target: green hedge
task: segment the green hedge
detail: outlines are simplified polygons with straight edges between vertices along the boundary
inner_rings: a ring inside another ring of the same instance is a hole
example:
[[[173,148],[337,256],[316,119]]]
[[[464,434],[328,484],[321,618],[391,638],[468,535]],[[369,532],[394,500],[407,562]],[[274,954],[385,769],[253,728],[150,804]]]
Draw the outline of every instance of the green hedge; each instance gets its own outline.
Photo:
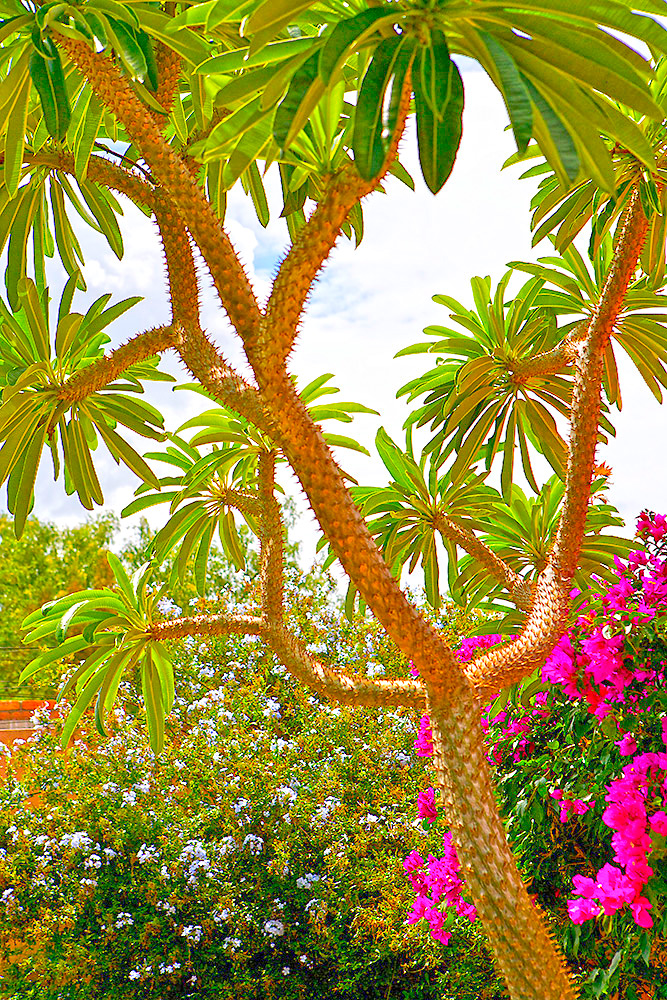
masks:
[[[416,819],[416,796],[425,783],[424,767],[412,750],[418,721],[411,713],[358,711],[330,707],[297,687],[255,640],[227,639],[201,645],[191,642],[179,653],[179,695],[166,751],[156,760],[147,746],[141,713],[129,688],[112,737],[105,742],[86,728],[65,760],[58,749],[58,723],[43,728],[13,753],[0,799],[0,996],[40,1000],[195,996],[220,1000],[317,998],[336,1000],[429,1000],[433,996],[475,1000],[499,1000],[506,995],[494,976],[478,928],[461,927],[446,954],[420,930],[405,923],[412,895],[401,860],[427,836]],[[320,657],[387,676],[406,674],[406,665],[370,621],[351,624],[332,612],[321,613],[309,636]]]

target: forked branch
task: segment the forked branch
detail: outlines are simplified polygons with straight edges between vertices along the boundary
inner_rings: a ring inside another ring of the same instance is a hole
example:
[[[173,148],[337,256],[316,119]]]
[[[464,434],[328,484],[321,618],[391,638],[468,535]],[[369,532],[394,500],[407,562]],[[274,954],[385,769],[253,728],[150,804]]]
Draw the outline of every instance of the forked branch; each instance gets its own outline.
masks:
[[[547,566],[538,579],[533,607],[523,632],[514,643],[483,655],[465,666],[466,675],[482,698],[486,699],[502,687],[521,679],[542,663],[564,631],[569,611],[572,580],[578,564],[588,511],[598,433],[604,353],[625,300],[627,289],[635,273],[648,226],[639,197],[635,191],[618,241],[612,264],[595,312],[589,321],[586,338],[579,342],[571,412],[571,423],[564,505],[555,542]]]
[[[258,474],[261,531],[260,540],[260,582],[262,598],[262,613],[265,620],[272,625],[281,625],[283,621],[283,524],[279,505],[274,495],[275,479],[275,452],[260,452]]]
[[[438,513],[433,522],[435,528],[447,539],[454,542],[462,548],[478,562],[500,583],[504,585],[510,597],[517,607],[523,610],[530,610],[533,599],[533,586],[518,574],[487,545],[483,542],[470,530],[462,526],[443,513]]]
[[[186,166],[162,135],[149,111],[136,96],[129,83],[108,55],[94,52],[84,43],[58,36],[58,45],[64,49],[105,105],[123,126],[148,163],[155,177],[172,199],[175,209],[188,226],[199,247],[210,270],[223,306],[239,335],[250,336],[260,321],[260,312],[253,290],[228,236],[202,190]]]

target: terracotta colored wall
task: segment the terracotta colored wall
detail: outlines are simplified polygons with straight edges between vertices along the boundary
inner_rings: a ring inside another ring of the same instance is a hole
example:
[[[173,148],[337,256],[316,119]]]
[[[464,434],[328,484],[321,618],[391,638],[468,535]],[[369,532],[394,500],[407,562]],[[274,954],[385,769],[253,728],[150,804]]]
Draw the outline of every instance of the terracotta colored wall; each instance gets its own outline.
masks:
[[[40,708],[47,704],[52,708],[54,703],[41,700],[26,700],[22,701],[0,701],[0,742],[9,745],[19,738],[24,739],[32,732],[32,727],[28,724],[35,709]],[[18,723],[25,722],[26,726],[19,726],[15,725],[10,728],[5,728],[2,723]]]

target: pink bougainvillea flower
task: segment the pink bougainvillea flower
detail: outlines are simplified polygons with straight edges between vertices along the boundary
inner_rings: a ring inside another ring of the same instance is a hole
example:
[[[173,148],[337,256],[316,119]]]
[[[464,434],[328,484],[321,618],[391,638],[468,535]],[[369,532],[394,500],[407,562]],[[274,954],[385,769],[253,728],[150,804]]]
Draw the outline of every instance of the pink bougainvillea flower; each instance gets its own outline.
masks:
[[[573,877],[573,884],[576,891],[582,896],[587,899],[592,899],[596,897],[597,893],[597,888],[595,880],[591,878],[579,875]]]
[[[667,813],[661,810],[656,812],[650,817],[649,822],[652,830],[657,834],[663,836],[667,836]]]
[[[434,750],[431,725],[430,724],[430,719],[428,715],[422,715],[420,722],[420,730],[414,745],[418,756],[433,756]]]
[[[568,915],[574,924],[582,924],[586,921],[597,916],[601,912],[599,907],[592,899],[584,898],[567,900]]]
[[[625,734],[620,741],[615,742],[619,749],[619,751],[622,756],[630,756],[636,753],[638,749],[636,739],[630,734]]]
[[[636,924],[641,927],[648,929],[653,926],[653,921],[648,911],[652,905],[649,900],[641,895],[630,904],[633,917]]]
[[[428,821],[432,822],[436,819],[438,814],[435,802],[435,794],[433,788],[429,788],[418,794],[418,811],[419,817]]]

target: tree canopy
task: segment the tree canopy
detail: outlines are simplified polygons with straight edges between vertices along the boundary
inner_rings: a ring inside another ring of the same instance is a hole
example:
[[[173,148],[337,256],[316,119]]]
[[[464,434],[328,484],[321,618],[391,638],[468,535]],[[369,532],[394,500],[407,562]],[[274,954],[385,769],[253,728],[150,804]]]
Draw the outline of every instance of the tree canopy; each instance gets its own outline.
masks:
[[[473,899],[513,997],[573,998],[562,961],[523,886],[498,813],[479,721],[479,701],[535,674],[567,626],[573,586],[604,572],[624,542],[602,531],[619,523],[600,496],[594,450],[621,398],[614,350],[623,347],[656,397],[667,380],[662,288],[665,272],[665,4],[662,0],[579,2],[575,0],[461,0],[450,2],[308,0],[38,3],[3,2],[0,36],[1,245],[7,248],[6,302],[0,302],[0,474],[19,536],[33,504],[36,470],[49,452],[56,478],[89,509],[103,501],[94,452],[104,448],[140,480],[132,512],[168,502],[168,519],[152,541],[148,561],[132,576],[110,555],[115,584],[62,598],[29,616],[27,641],[50,646],[23,672],[26,679],[65,655],[79,664],[60,690],[75,701],[63,739],[92,702],[101,732],[125,671],[139,673],[152,747],[159,752],[175,685],[166,639],[187,635],[242,634],[260,636],[300,682],[346,704],[427,708],[432,724],[439,789]],[[359,241],[363,234],[362,202],[390,173],[413,184],[397,153],[408,119],[415,115],[420,168],[427,186],[437,194],[453,168],[465,118],[459,56],[476,60],[503,96],[520,159],[539,184],[533,201],[535,241],[550,239],[549,256],[511,268],[529,276],[518,293],[473,280],[474,311],[443,295],[453,325],[428,331],[438,338],[408,349],[436,355],[436,366],[403,388],[412,405],[403,448],[381,431],[375,444],[391,478],[389,487],[351,487],[335,458],[339,449],[361,446],[330,428],[365,410],[363,403],[337,402],[328,375],[300,387],[290,370],[292,350],[312,285],[340,235]],[[325,543],[350,578],[349,601],[357,593],[420,675],[395,681],[340,673],[319,662],[288,626],[283,601],[283,524],[274,475],[277,463],[288,462],[316,514]],[[135,303],[105,295],[77,313],[86,267],[73,220],[102,234],[115,254],[122,254],[121,194],[154,218],[166,261],[170,316],[107,354],[106,326]],[[202,593],[214,534],[231,560],[240,566],[239,520],[260,538],[260,605],[176,618],[162,615],[152,571],[167,560],[177,581],[191,564]],[[401,572],[421,564],[430,603],[440,602],[438,539],[443,539],[452,591],[507,612],[508,643],[462,665],[440,633],[400,590]],[[270,213],[269,171],[278,175],[291,246],[279,267],[266,305],[261,307],[224,226],[226,191],[240,182],[264,223]],[[163,374],[158,356],[174,350],[209,409],[167,435],[161,413],[143,397]],[[198,302],[202,260],[253,372],[247,379],[234,370],[202,327]],[[47,259],[56,255],[70,278],[51,304]],[[545,485],[536,480],[530,456],[541,453],[555,473]],[[163,444],[141,456],[127,432]],[[433,435],[420,452],[414,445],[413,429],[429,425]],[[534,498],[513,482],[519,462]],[[572,241],[586,229],[589,262]]]

